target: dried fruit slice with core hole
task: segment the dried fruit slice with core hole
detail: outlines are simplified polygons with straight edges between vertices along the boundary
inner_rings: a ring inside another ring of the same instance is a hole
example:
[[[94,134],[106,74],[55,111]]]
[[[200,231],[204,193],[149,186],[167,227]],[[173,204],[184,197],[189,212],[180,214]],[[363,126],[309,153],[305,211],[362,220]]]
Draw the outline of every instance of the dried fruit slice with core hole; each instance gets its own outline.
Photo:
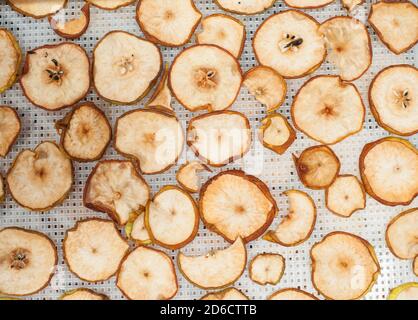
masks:
[[[13,108],[6,106],[0,106],[0,157],[5,157],[8,153],[15,142],[21,130],[21,124],[20,119],[17,112]]]
[[[148,231],[146,228],[145,223],[145,213],[140,213],[132,222],[128,222],[125,227],[125,232],[128,238],[133,240],[139,245],[148,245],[152,243],[152,241]]]
[[[64,258],[70,270],[82,280],[92,282],[104,281],[110,278],[116,273],[123,258],[129,249],[128,243],[123,239],[115,225],[112,221],[95,218],[91,218],[77,222],[75,226],[67,231],[63,243]]]
[[[0,61],[0,93],[2,93],[11,87],[15,83],[19,69],[20,64],[22,57],[21,50],[19,46],[18,42],[12,33],[6,29],[0,28],[0,55],[2,58]]]
[[[318,8],[326,6],[331,3],[335,1],[333,0],[317,0],[311,1],[313,0],[284,0],[287,6],[294,8],[305,9],[309,9]]]
[[[80,10],[80,15],[75,18],[73,18],[66,20],[65,17],[65,13],[58,12],[57,14],[47,18],[54,32],[60,36],[69,39],[75,39],[81,37],[86,31],[89,25],[90,21],[90,6],[87,2]]]
[[[19,296],[33,294],[45,288],[49,283],[54,273],[58,260],[56,245],[44,234],[38,232],[15,227],[5,228],[0,230],[0,291],[2,294]]]
[[[261,285],[272,284],[270,285],[275,285],[279,282],[283,275],[285,268],[285,261],[284,257],[278,254],[262,253],[264,254],[259,254],[252,259],[249,266],[249,275],[251,280]]]
[[[176,175],[176,178],[180,186],[189,192],[194,193],[198,192],[200,188],[200,180],[198,174],[201,172],[206,171],[211,172],[211,169],[206,166],[198,161],[192,161],[188,162],[180,167]]]
[[[12,8],[14,10],[20,13],[31,17],[37,19],[43,18],[47,16],[51,15],[57,12],[66,6],[67,0],[46,0],[41,1],[25,0],[7,0],[7,2]]]
[[[65,293],[58,299],[61,300],[109,300],[109,299],[106,295],[98,293],[90,289],[84,288],[80,288],[78,289],[72,290]]]
[[[343,6],[348,12],[352,12],[356,7],[363,4],[365,0],[341,0]]]
[[[108,10],[115,10],[125,6],[127,6],[134,3],[136,1],[134,0],[87,0],[85,1],[101,9]]]
[[[166,64],[164,72],[152,96],[145,106],[148,108],[152,108],[161,109],[168,112],[174,113],[174,110],[171,104],[172,97],[170,89],[168,85],[168,81],[169,69],[167,64]]]
[[[388,297],[388,300],[418,300],[418,282],[409,282],[411,283],[406,283],[399,286],[391,290]]]
[[[260,140],[264,146],[279,154],[283,154],[292,144],[296,138],[296,134],[295,130],[291,127],[286,118],[280,114],[270,114],[265,118],[261,121],[261,125],[259,129],[259,136]]]
[[[201,298],[200,300],[249,300],[249,298],[243,293],[239,290],[233,287],[225,289],[224,289],[220,291],[208,293]]]
[[[386,137],[365,145],[360,155],[359,164],[362,181],[367,193],[375,199],[383,204],[392,206],[409,204],[418,195],[418,150],[408,141],[400,138],[390,137]]]
[[[134,300],[166,300],[170,299],[176,295],[178,288],[177,278],[174,266],[170,257],[163,252],[155,249],[144,247],[139,247],[127,255],[121,265],[118,273],[116,282],[117,286],[127,298]]]
[[[228,248],[211,251],[205,255],[199,256],[187,256],[181,252],[179,253],[177,261],[178,261],[179,269],[187,280],[198,287],[205,289],[209,289],[222,288],[230,285],[240,278],[246,266],[247,256],[245,245],[242,239],[239,236]]]
[[[376,281],[380,271],[380,266],[373,248],[371,244],[362,238],[355,235],[344,232],[332,232],[324,237],[321,241],[313,245],[311,250],[312,270],[312,281],[314,286],[322,295],[328,299],[339,300],[350,300],[359,299],[365,295],[372,287]]]
[[[242,14],[249,15],[260,13],[272,7],[277,0],[215,0],[215,3],[223,10],[238,14]]]
[[[318,300],[318,298],[307,292],[294,288],[285,288],[287,289],[282,289],[276,292],[269,296],[268,300]]]

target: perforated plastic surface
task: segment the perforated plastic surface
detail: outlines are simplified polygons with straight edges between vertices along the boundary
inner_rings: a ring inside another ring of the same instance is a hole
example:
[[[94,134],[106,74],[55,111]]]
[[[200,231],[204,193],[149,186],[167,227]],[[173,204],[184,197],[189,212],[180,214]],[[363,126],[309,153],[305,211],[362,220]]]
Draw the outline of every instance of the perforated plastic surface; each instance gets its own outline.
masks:
[[[296,287],[318,295],[311,283],[311,265],[309,254],[311,246],[329,232],[337,230],[348,231],[366,238],[375,248],[382,270],[377,282],[365,299],[385,299],[390,289],[405,282],[417,280],[411,269],[412,261],[402,261],[394,257],[387,248],[384,238],[386,226],[391,218],[407,208],[417,206],[417,199],[408,207],[388,207],[380,204],[368,196],[366,209],[356,213],[348,219],[335,216],[326,209],[324,203],[324,191],[305,190],[312,196],[318,208],[318,219],[313,233],[308,241],[296,247],[286,248],[260,239],[247,244],[249,260],[261,252],[278,252],[286,258],[286,270],[280,284],[273,286],[261,286],[250,281],[247,269],[235,285],[252,299],[264,299],[276,290],[287,287]],[[65,231],[73,226],[77,220],[93,216],[106,217],[106,215],[86,209],[82,203],[82,193],[86,178],[95,164],[74,163],[75,171],[75,181],[71,194],[62,205],[46,213],[30,213],[19,207],[8,194],[5,203],[0,206],[0,227],[17,226],[33,229],[46,233],[55,241],[59,249],[59,265],[50,285],[39,293],[28,298],[37,299],[55,299],[65,291],[80,287],[88,287],[108,295],[113,299],[122,299],[124,295],[115,287],[115,278],[95,284],[84,283],[69,271],[63,260],[61,246]],[[305,189],[298,178],[290,155],[316,143],[299,132],[296,141],[284,155],[280,156],[262,147],[255,135],[251,151],[241,160],[220,169],[215,169],[211,175],[229,168],[240,168],[259,177],[268,184],[281,210],[271,226],[276,226],[287,210],[286,198],[281,193],[290,188]],[[380,41],[370,26],[368,26],[373,45],[373,64],[364,76],[355,82],[367,107],[367,114],[362,131],[332,147],[342,162],[341,173],[358,175],[358,157],[364,144],[389,134],[377,125],[368,107],[367,92],[371,80],[377,72],[388,65],[400,63],[416,65],[416,49],[411,49],[407,53],[397,56],[391,53]],[[0,159],[0,172],[5,175],[15,157],[21,150],[34,147],[44,140],[58,141],[58,136],[54,128],[54,122],[64,116],[69,110],[49,113],[31,105],[23,95],[19,85],[15,85],[0,96],[0,104],[13,106],[17,109],[22,121],[22,131],[16,144],[6,159]],[[4,0],[0,0],[0,26],[14,32],[24,52],[45,44],[65,41],[52,31],[47,20],[37,20],[23,16],[11,10]],[[101,37],[109,31],[119,29],[142,35],[135,19],[135,6],[131,5],[116,11],[105,11],[93,7],[91,11],[91,23],[86,33],[76,41],[85,48],[91,56],[93,47]],[[234,15],[244,21],[247,29],[247,37],[243,54],[240,61],[244,72],[256,64],[251,43],[255,31],[265,18],[287,8],[282,1],[277,1],[274,7],[262,14],[251,16]],[[227,243],[219,236],[206,230],[201,224],[198,235],[191,244],[182,249],[186,254],[202,254],[212,249],[225,247]],[[232,109],[243,112],[249,117],[254,133],[264,115],[264,108],[243,88]],[[180,164],[195,157],[189,149],[185,149],[178,164],[163,174],[145,176],[154,194],[162,186],[176,183],[175,174]],[[101,100],[92,89],[86,99],[97,104],[114,124],[116,119],[126,111],[142,107],[147,98],[134,106],[115,106]],[[175,299],[196,299],[206,293],[185,280],[177,270],[179,289]],[[347,15],[340,2],[336,1],[324,8],[305,11],[312,15],[320,22],[337,15]],[[290,119],[289,110],[292,98],[300,87],[309,77],[288,81],[288,93],[286,101],[278,111]],[[212,0],[194,0],[204,16],[221,11]],[[185,129],[193,114],[185,110],[177,101],[172,101],[176,112]],[[161,47],[165,62],[170,62],[182,50]],[[359,8],[354,16],[365,22],[370,8],[370,0]],[[314,74],[336,74],[335,68],[326,61]],[[83,5],[83,1],[69,1],[68,14],[72,14]],[[122,158],[110,147],[103,158]],[[418,145],[417,135],[408,138],[413,144]],[[164,250],[175,260],[177,252]]]

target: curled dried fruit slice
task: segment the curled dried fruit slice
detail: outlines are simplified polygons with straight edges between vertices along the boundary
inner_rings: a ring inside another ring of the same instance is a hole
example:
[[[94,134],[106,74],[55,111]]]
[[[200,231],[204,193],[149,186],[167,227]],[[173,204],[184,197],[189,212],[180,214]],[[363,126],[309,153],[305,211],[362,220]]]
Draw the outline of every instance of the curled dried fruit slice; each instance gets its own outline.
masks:
[[[173,115],[156,110],[148,110],[138,109],[126,113],[117,120],[115,132],[115,149],[120,153],[136,161],[138,166],[143,174],[153,174],[162,172],[167,170],[176,163],[183,149],[184,139],[183,130],[180,123],[177,118]]]
[[[57,12],[66,6],[67,0],[49,0],[45,1],[21,0],[7,0],[7,2],[12,8],[14,10],[20,13],[31,17],[37,19],[43,18],[47,16],[51,15]]]
[[[329,60],[337,67],[341,79],[347,81],[352,81],[358,79],[367,71],[371,64],[372,60],[372,49],[370,37],[365,25],[357,19],[345,16],[337,16],[329,19],[322,23],[319,29],[320,33],[324,36],[328,51]]]
[[[125,6],[127,6],[135,2],[135,0],[85,0],[89,3],[101,9],[108,10],[115,10]]]
[[[118,287],[127,298],[134,300],[168,300],[176,295],[178,288],[177,277],[173,263],[170,257],[162,251],[145,247],[138,247],[124,258],[119,270],[116,283]]]
[[[365,107],[358,90],[353,84],[343,82],[339,76],[317,76],[308,80],[301,88],[295,97],[291,109],[291,114],[295,127],[313,139],[324,144],[334,144],[360,131],[363,125],[365,114]]]
[[[65,293],[58,299],[62,300],[109,300],[108,296],[96,292],[90,289],[84,288],[80,288],[78,289],[72,290]]]
[[[197,233],[199,225],[199,210],[194,200],[187,192],[180,188],[175,186],[164,186],[147,204],[145,215],[145,224],[152,242],[169,249],[176,250],[184,246],[193,240]]]
[[[378,73],[372,82],[369,89],[369,97],[370,107],[373,114],[380,126],[392,133],[405,136],[414,134],[418,132],[418,69],[409,65],[393,65],[382,70]]]
[[[76,107],[63,119],[56,122],[56,126],[61,136],[60,144],[71,159],[83,162],[94,161],[100,159],[103,155],[111,139],[112,131],[110,124],[103,112],[92,103],[83,103]]]
[[[0,106],[0,157],[5,157],[16,140],[20,132],[21,128],[21,123],[19,117],[17,113],[13,108],[6,106]]]
[[[225,289],[224,289],[220,291],[216,292],[209,293],[203,296],[200,300],[249,300],[249,298],[243,293],[239,290],[233,287]]]
[[[162,68],[162,58],[161,53],[157,46],[153,43],[126,32],[122,31],[111,31],[102,38],[97,44],[93,52],[93,75],[94,85],[97,92],[102,98],[113,103],[122,104],[131,104],[135,103],[144,97],[155,83]]]
[[[261,121],[261,126],[259,130],[259,135],[260,139],[264,146],[279,154],[283,154],[292,144],[296,138],[296,134],[295,130],[291,127],[286,118],[280,114],[273,114],[269,115]]]
[[[63,243],[64,258],[70,270],[81,279],[85,281],[95,282],[107,280],[116,273],[123,258],[129,249],[128,243],[123,239],[115,225],[112,221],[95,218],[91,218],[77,222],[74,228],[67,230]]]
[[[11,194],[14,199],[18,204],[27,209],[33,211],[46,211],[58,205],[64,201],[71,189],[73,181],[73,168],[71,162],[55,143],[49,142],[43,142],[37,146],[34,150],[25,150],[19,153],[8,172],[6,180]]]
[[[23,92],[30,102],[35,105],[46,110],[53,111],[68,107],[73,105],[85,97],[90,87],[90,63],[86,51],[78,45],[73,43],[65,42],[57,45],[47,45],[28,52],[20,81]]]
[[[80,14],[77,18],[73,18],[66,21],[64,18],[66,15],[59,13],[54,16],[47,18],[50,24],[55,33],[64,38],[71,39],[75,39],[81,37],[86,31],[89,25],[90,21],[90,7],[87,2],[80,10]]]
[[[187,130],[187,143],[190,147],[200,159],[209,165],[219,167],[225,165],[235,160],[243,157],[250,149],[252,140],[251,133],[251,129],[249,121],[244,114],[234,111],[217,111],[198,116],[194,118],[189,122],[189,126]]]
[[[261,285],[272,284],[270,285],[275,285],[279,282],[283,275],[285,268],[285,260],[283,256],[276,254],[265,253],[263,254],[259,254],[251,260],[249,267],[249,273],[251,280]]]
[[[348,12],[352,12],[357,6],[363,4],[365,0],[343,0],[341,1],[343,6]]]
[[[108,214],[113,219],[122,225],[127,224],[131,213],[142,212],[150,196],[150,191],[149,187],[141,176],[137,172],[131,161],[111,160],[105,160],[98,163],[89,176],[86,183],[83,200],[85,206],[93,210],[104,212]]]
[[[18,72],[21,60],[21,50],[18,43],[16,39],[12,33],[6,29],[0,28],[0,55],[2,58],[0,61],[0,93],[2,93],[11,87],[15,82]]]
[[[318,8],[323,7],[333,2],[335,0],[313,0],[315,1],[309,0],[284,0],[287,6],[294,8],[307,9]]]
[[[238,14],[242,14],[249,15],[260,13],[268,9],[273,6],[276,0],[215,0],[215,3],[224,10],[227,11]]]
[[[19,296],[33,294],[45,288],[49,283],[55,271],[58,259],[56,247],[54,243],[45,235],[39,232],[24,229],[15,227],[5,228],[0,230],[0,291],[2,294]]]
[[[174,95],[183,106],[190,111],[197,111],[203,109],[207,109],[210,111],[223,110],[229,108],[237,98],[241,86],[242,76],[240,66],[234,56],[225,50],[217,46],[211,45],[195,45],[184,50],[176,57],[171,67],[169,82],[171,88]]]
[[[140,245],[148,245],[152,243],[152,241],[148,231],[147,230],[145,224],[145,213],[142,213],[137,216],[132,222],[128,222],[125,227],[125,231],[128,238],[133,240]]]
[[[187,280],[199,287],[205,289],[212,289],[225,287],[230,285],[240,278],[245,268],[247,257],[246,248],[242,239],[239,237],[229,247],[221,250],[211,251],[205,255],[201,256],[187,256],[180,252],[178,256],[178,261],[179,269]]]
[[[245,243],[256,239],[269,227],[277,211],[276,203],[269,190],[266,184],[257,178],[246,174],[245,172],[236,170],[228,170],[220,173],[206,182],[200,192],[200,200],[199,205],[201,217],[207,228],[219,234],[231,243],[238,237],[242,238]]]
[[[0,203],[4,201],[5,197],[5,195],[4,184],[2,175],[0,173]]]
[[[296,78],[304,76],[316,70],[322,63],[326,55],[326,50],[323,38],[319,32],[319,23],[312,17],[302,12],[295,10],[287,10],[271,16],[263,22],[254,35],[253,44],[255,56],[261,65],[269,66],[275,70],[285,78]]]
[[[146,107],[151,108],[161,109],[168,112],[172,113],[175,111],[171,105],[171,101],[172,97],[168,84],[169,67],[166,64],[164,72],[157,87],[149,101],[147,102]]]
[[[418,300],[418,282],[409,282],[411,283],[406,283],[399,286],[391,290],[388,297],[388,300]]]
[[[318,300],[318,298],[307,292],[294,288],[285,288],[287,289],[282,289],[276,292],[269,296],[268,300]]]
[[[418,152],[416,148],[406,140],[392,137],[387,137],[370,143],[365,145],[360,156],[359,163],[361,177],[365,188],[368,194],[383,204],[392,206],[409,204],[418,195]]]
[[[206,166],[198,161],[193,161],[185,164],[180,167],[176,175],[176,178],[180,186],[189,192],[194,193],[198,192],[200,187],[200,180],[198,174],[199,172],[206,171],[211,172],[211,169]]]
[[[314,245],[311,250],[312,270],[312,279],[314,287],[324,296],[328,299],[339,300],[352,300],[361,298],[370,290],[376,281],[380,271],[380,267],[373,248],[371,244],[365,240],[355,235],[343,232],[332,232],[324,237],[322,240]]]

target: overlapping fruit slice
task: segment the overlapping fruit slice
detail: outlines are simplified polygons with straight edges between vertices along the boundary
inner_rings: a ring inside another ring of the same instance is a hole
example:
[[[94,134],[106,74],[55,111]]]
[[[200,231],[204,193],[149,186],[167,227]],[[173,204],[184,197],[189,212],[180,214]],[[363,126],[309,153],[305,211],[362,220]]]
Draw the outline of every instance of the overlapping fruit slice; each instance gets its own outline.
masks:
[[[65,15],[59,13],[53,16],[47,18],[51,26],[55,33],[64,38],[71,39],[75,39],[81,37],[86,31],[89,25],[90,21],[90,6],[87,2],[80,10],[80,15],[75,18],[73,18],[66,20],[64,19]]]
[[[135,2],[135,0],[85,0],[89,3],[101,9],[110,10],[115,10],[122,7],[127,6]]]
[[[239,290],[233,287],[229,287],[231,288],[224,289],[220,291],[216,292],[209,293],[202,297],[200,300],[249,300],[249,298]]]
[[[306,9],[310,9],[323,7],[333,2],[335,0],[288,0],[284,0],[287,6],[295,8]]]
[[[343,6],[348,12],[352,12],[356,7],[364,3],[365,0],[341,0]]]
[[[307,292],[294,288],[285,288],[287,289],[282,289],[276,292],[269,296],[268,300],[318,300],[318,298]]]
[[[388,297],[388,300],[418,300],[418,283],[416,282],[409,282],[411,283],[406,283],[399,286],[391,290]]]
[[[168,80],[169,70],[168,65],[166,65],[162,76],[153,94],[148,102],[147,101],[146,107],[149,108],[161,109],[161,110],[172,113],[175,112],[171,104],[172,97],[170,89],[168,85]]]
[[[28,0],[7,0],[7,3],[16,11],[20,13],[37,19],[46,17],[55,13],[65,7],[67,0],[42,0],[38,1]]]
[[[295,130],[291,127],[286,118],[280,114],[271,114],[264,118],[261,122],[261,126],[259,129],[259,137],[261,141],[264,146],[279,154],[283,154],[292,144],[296,138],[296,134]]]
[[[283,275],[285,268],[285,261],[284,257],[278,254],[266,253],[262,253],[264,254],[259,254],[251,260],[249,267],[249,273],[251,280],[261,285],[269,284],[274,285],[278,283]]]
[[[199,173],[203,171],[212,171],[207,166],[198,161],[192,161],[188,162],[180,167],[176,175],[176,178],[180,186],[189,192],[194,193],[198,192],[200,188],[200,184]]]
[[[249,15],[260,13],[268,9],[273,6],[276,0],[215,0],[215,3],[223,9],[223,10],[228,11],[233,13]]]
[[[125,227],[125,232],[128,238],[134,240],[137,244],[142,245],[148,245],[152,243],[152,241],[148,231],[145,225],[145,213],[142,213],[133,218],[133,221],[128,222]]]
[[[6,29],[0,28],[0,54],[2,58],[0,61],[0,93],[1,93],[10,88],[15,82],[18,73],[21,60],[21,50],[18,43],[16,39],[12,33]]]
[[[78,289],[72,290],[65,293],[58,299],[63,300],[109,300],[109,299],[106,295],[98,293],[90,289],[84,288],[80,288]]]
[[[16,140],[20,132],[21,128],[21,123],[19,117],[17,113],[13,108],[6,106],[0,106],[0,157],[5,157],[8,153]]]

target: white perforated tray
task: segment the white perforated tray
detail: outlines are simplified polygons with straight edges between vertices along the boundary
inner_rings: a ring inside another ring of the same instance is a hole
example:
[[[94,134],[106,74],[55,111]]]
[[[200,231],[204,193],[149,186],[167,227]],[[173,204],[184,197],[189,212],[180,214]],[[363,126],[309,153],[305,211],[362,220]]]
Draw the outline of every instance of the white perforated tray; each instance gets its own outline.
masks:
[[[411,261],[402,261],[394,257],[387,248],[384,238],[386,225],[391,218],[408,207],[384,207],[368,196],[366,209],[356,213],[349,219],[340,218],[330,213],[324,206],[324,191],[305,190],[313,197],[318,208],[318,218],[314,232],[308,241],[296,247],[286,248],[260,239],[247,244],[249,259],[262,252],[278,252],[286,257],[286,270],[280,284],[273,286],[260,286],[250,281],[247,270],[235,285],[252,299],[264,299],[274,291],[287,287],[296,287],[318,295],[311,283],[309,249],[327,233],[336,230],[348,231],[366,238],[375,248],[382,270],[377,282],[365,299],[385,299],[390,289],[405,282],[418,280],[411,271]],[[0,227],[17,226],[33,229],[46,233],[55,241],[59,249],[59,264],[58,269],[49,286],[30,298],[37,299],[55,299],[65,291],[80,287],[89,287],[116,299],[124,298],[115,285],[115,278],[94,285],[81,281],[69,271],[63,260],[61,246],[65,231],[73,226],[77,220],[93,216],[106,217],[106,215],[86,209],[82,204],[82,192],[86,179],[95,163],[83,164],[75,163],[75,182],[71,194],[62,205],[44,214],[27,212],[15,204],[8,194],[5,204],[0,205]],[[299,132],[297,139],[285,154],[280,156],[262,147],[255,137],[252,149],[243,159],[221,169],[216,169],[213,174],[228,168],[240,168],[258,176],[267,183],[279,206],[280,213],[273,223],[274,228],[287,209],[285,197],[281,195],[282,191],[292,188],[304,189],[297,176],[291,157],[291,153],[298,152],[316,143]],[[44,140],[58,141],[58,136],[54,128],[54,122],[64,116],[69,109],[50,114],[30,104],[23,95],[17,83],[13,88],[0,95],[0,105],[11,105],[17,109],[22,121],[22,133],[7,158],[0,160],[0,171],[4,176],[18,152],[26,148],[32,148]],[[64,40],[52,31],[46,19],[38,20],[23,16],[11,10],[4,0],[0,0],[0,26],[11,30],[18,39],[24,52],[48,43],[57,43]],[[116,11],[106,11],[92,8],[90,25],[86,33],[76,41],[86,49],[90,55],[95,44],[107,31],[120,29],[139,35],[143,35],[135,20],[135,6],[131,5]],[[389,134],[380,128],[367,108],[364,126],[361,132],[332,147],[342,162],[341,173],[351,173],[358,176],[358,156],[364,144]],[[366,74],[355,82],[367,106],[367,91],[371,80],[377,72],[388,65],[402,63],[416,65],[416,48],[398,56],[392,54],[379,40],[369,25],[373,46],[373,64]],[[245,23],[247,30],[247,38],[241,61],[243,72],[256,65],[251,43],[254,32],[265,18],[287,7],[279,0],[274,7],[262,14],[247,17],[235,15]],[[183,251],[188,254],[202,254],[211,249],[224,247],[228,244],[219,236],[207,230],[201,225],[198,235]],[[243,112],[249,117],[254,132],[264,115],[264,108],[243,89],[232,109]],[[113,124],[118,117],[128,110],[143,107],[143,101],[134,106],[115,106],[102,101],[92,89],[85,100],[94,102],[104,111]],[[175,175],[179,165],[164,173],[145,177],[155,194],[163,185],[176,184]],[[335,15],[347,15],[338,0],[324,8],[306,11],[320,22]],[[197,299],[206,292],[188,283],[178,271],[179,289],[176,299]],[[289,108],[293,97],[306,78],[288,81],[288,97],[279,111],[290,119]],[[222,11],[211,0],[194,0],[204,16]],[[173,100],[176,113],[185,128],[193,115]],[[182,49],[162,48],[164,60],[169,63]],[[371,0],[358,9],[355,17],[366,22]],[[315,74],[336,74],[334,67],[326,61]],[[194,159],[191,151],[185,149],[179,163],[184,163],[185,158]],[[121,158],[110,147],[103,158]],[[81,7],[83,1],[69,1],[69,7]],[[418,136],[408,137],[413,144],[418,145]],[[164,250],[175,259],[177,252]],[[417,206],[417,199],[409,207]]]

